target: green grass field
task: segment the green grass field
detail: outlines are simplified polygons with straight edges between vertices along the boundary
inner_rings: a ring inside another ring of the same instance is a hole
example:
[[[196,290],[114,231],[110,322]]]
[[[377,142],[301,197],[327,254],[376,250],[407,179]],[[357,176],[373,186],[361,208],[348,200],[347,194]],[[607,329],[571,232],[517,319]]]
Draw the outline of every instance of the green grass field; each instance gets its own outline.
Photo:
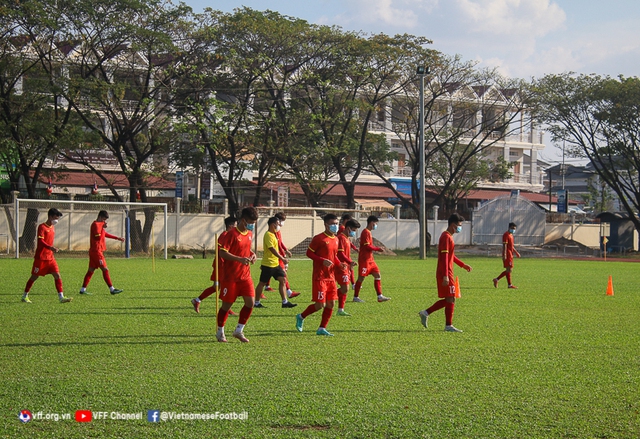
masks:
[[[346,303],[353,317],[333,317],[328,328],[336,337],[316,337],[320,313],[308,317],[303,334],[294,331],[295,315],[309,303],[311,261],[291,261],[290,275],[293,288],[302,291],[297,309],[281,309],[275,293],[268,293],[267,308],[255,310],[244,332],[252,342],[245,345],[230,337],[238,317],[230,317],[227,326],[228,344],[215,341],[215,298],[205,300],[198,316],[188,301],[210,285],[210,260],[158,260],[153,274],[151,259],[108,259],[114,284],[126,292],[112,297],[97,272],[90,286],[91,296],[78,296],[87,260],[58,258],[66,294],[75,298],[71,304],[58,304],[51,276],[37,280],[31,294],[33,305],[19,302],[32,260],[0,260],[0,438],[236,438],[290,437],[379,438],[640,438],[640,267],[639,263],[527,259],[517,260],[513,279],[519,290],[494,289],[491,280],[502,270],[499,258],[460,257],[475,268],[470,274],[458,269],[462,291],[453,322],[464,334],[444,333],[444,312],[431,315],[428,329],[422,328],[417,312],[435,302],[435,259],[377,258],[383,275],[383,291],[393,300],[377,304],[371,277],[366,280],[361,295],[367,303]],[[182,413],[247,412],[248,420],[173,420],[157,423],[147,422],[147,410]],[[23,425],[17,415],[23,408],[35,413],[70,413],[72,420],[35,420]],[[96,412],[143,413],[143,420],[95,420]],[[75,410],[93,410],[95,419],[89,423],[76,423]],[[614,297],[605,296],[608,276],[613,275]]]

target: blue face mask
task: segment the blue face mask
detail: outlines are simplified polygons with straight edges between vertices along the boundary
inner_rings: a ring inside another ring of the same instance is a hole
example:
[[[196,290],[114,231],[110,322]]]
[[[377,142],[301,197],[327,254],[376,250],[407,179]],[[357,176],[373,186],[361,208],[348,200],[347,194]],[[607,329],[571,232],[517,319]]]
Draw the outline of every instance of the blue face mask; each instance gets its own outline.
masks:
[[[329,231],[335,234],[337,233],[339,229],[339,225],[337,224],[331,224],[329,227]]]
[[[456,233],[461,233],[462,229],[462,226],[457,226],[456,231]]]
[[[356,236],[356,232],[352,230],[352,231],[349,232],[349,236],[351,237],[355,237]]]
[[[374,224],[373,230],[376,230],[378,228],[378,224]]]
[[[508,229],[509,233],[514,234],[515,233],[515,229],[509,229],[509,231]]]
[[[247,223],[246,226],[247,230],[252,231],[254,231],[255,227],[255,224],[249,223]]]

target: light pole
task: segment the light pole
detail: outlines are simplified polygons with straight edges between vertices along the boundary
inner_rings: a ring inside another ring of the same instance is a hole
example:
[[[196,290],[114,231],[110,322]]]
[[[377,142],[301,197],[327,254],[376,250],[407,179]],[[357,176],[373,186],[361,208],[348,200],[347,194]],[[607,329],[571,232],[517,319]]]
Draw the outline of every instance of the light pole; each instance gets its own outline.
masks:
[[[424,133],[424,78],[429,69],[424,66],[418,66],[416,72],[420,79],[419,98],[419,143],[420,189],[420,195],[419,199],[420,205],[419,213],[420,235],[420,259],[426,259],[426,221],[425,166],[425,156]]]

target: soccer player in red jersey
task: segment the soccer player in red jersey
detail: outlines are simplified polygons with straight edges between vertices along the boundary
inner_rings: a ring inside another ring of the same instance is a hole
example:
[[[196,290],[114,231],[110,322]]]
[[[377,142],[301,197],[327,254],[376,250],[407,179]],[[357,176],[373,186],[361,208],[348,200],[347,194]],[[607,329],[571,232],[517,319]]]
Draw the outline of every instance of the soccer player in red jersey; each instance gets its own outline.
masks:
[[[514,238],[513,236],[517,227],[515,223],[511,222],[508,227],[508,231],[503,234],[502,243],[503,241],[502,252],[502,257],[504,270],[498,277],[493,279],[494,288],[497,288],[499,281],[502,277],[506,277],[508,284],[508,288],[513,289],[517,289],[517,287],[513,285],[511,275],[513,269],[514,253],[519,259],[521,256],[514,246]]]
[[[37,231],[37,245],[30,277],[26,284],[23,297],[21,302],[32,303],[28,295],[33,284],[40,276],[45,276],[50,273],[53,276],[56,289],[61,303],[67,303],[73,300],[69,297],[64,297],[62,281],[57,263],[54,257],[54,253],[58,253],[59,249],[53,246],[55,234],[54,227],[62,216],[62,214],[58,209],[52,208],[48,212],[48,217],[47,221],[39,225]]]
[[[344,213],[341,218],[340,221],[339,233],[343,231],[345,227],[346,222],[354,218],[348,213]],[[353,267],[349,267],[350,275],[350,281],[352,289],[355,289],[355,277]],[[356,247],[354,243],[349,238],[349,242],[351,250],[358,251],[358,247]],[[351,238],[355,237],[355,235],[349,237]]]
[[[342,262],[346,264],[346,268],[339,266],[336,267],[336,279],[341,288],[338,291],[338,310],[337,315],[342,316],[351,316],[344,309],[347,297],[348,290],[351,283],[352,268],[358,264],[350,258],[351,244],[350,237],[355,237],[357,231],[360,227],[360,223],[353,219],[349,219],[344,224],[338,234],[338,259]]]
[[[80,290],[79,294],[89,294],[86,289],[96,269],[101,269],[105,283],[106,283],[112,295],[119,294],[123,290],[114,288],[110,276],[109,272],[103,252],[106,250],[105,238],[108,238],[124,242],[124,238],[112,235],[106,232],[107,222],[109,215],[107,211],[101,210],[98,214],[97,219],[91,224],[90,233],[89,266],[88,270],[84,278],[83,284]]]
[[[323,336],[333,336],[326,328],[331,318],[336,301],[338,297],[335,276],[335,266],[343,264],[343,268],[346,268],[346,264],[340,262],[337,256],[338,248],[338,240],[336,235],[339,227],[337,215],[327,214],[323,218],[326,231],[313,237],[306,254],[313,262],[312,285],[312,299],[314,303],[310,305],[300,314],[296,315],[296,328],[299,332],[303,332],[304,319],[319,310],[323,310],[320,326],[315,334]]]
[[[462,232],[462,224],[464,219],[461,215],[454,213],[449,217],[447,230],[443,232],[440,238],[438,246],[438,258],[436,275],[439,301],[435,302],[430,308],[419,312],[422,324],[426,329],[428,326],[428,317],[434,312],[445,307],[445,331],[450,332],[463,332],[454,327],[452,323],[455,305],[455,281],[453,275],[453,263],[459,266],[470,272],[472,267],[464,263],[455,256],[454,251],[455,246],[453,238],[453,234]]]
[[[238,225],[218,241],[219,251],[219,257],[224,260],[224,269],[221,273],[220,280],[220,297],[222,304],[218,312],[216,337],[219,342],[226,342],[224,327],[231,307],[238,297],[243,297],[244,305],[240,312],[238,324],[232,335],[243,343],[250,342],[244,335],[244,328],[253,310],[255,294],[253,282],[251,276],[250,265],[256,261],[256,255],[251,249],[253,234],[258,216],[257,210],[253,207],[247,207],[242,210]]]
[[[218,288],[220,274],[218,274],[218,279],[216,279],[216,265],[217,267],[218,273],[222,273],[224,263],[224,259],[218,258],[217,265],[215,256],[212,263],[212,272],[210,279],[214,284],[210,287],[206,288],[198,297],[191,300],[193,306],[196,313],[200,313],[200,305],[202,300],[217,292]],[[225,229],[219,236],[218,241],[224,237],[228,232],[237,226],[237,220],[234,216],[230,216],[224,219]],[[236,313],[229,309],[229,315],[236,315]]]
[[[373,257],[373,252],[379,252],[383,249],[373,245],[373,239],[371,231],[377,229],[378,218],[372,215],[367,218],[367,227],[362,232],[360,238],[360,244],[358,261],[359,269],[359,275],[354,290],[354,302],[365,302],[359,296],[362,284],[366,276],[371,275],[374,277],[374,287],[377,294],[377,298],[378,302],[384,302],[391,299],[383,295],[382,292],[380,271]]]

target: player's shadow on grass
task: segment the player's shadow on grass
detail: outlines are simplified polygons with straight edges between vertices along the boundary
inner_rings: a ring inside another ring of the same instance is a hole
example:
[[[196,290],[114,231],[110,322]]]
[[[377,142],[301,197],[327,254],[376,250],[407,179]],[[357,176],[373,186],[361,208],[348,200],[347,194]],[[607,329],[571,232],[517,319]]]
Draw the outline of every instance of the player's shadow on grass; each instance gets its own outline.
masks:
[[[146,335],[124,336],[105,336],[103,341],[61,341],[45,342],[23,343],[12,343],[0,344],[0,347],[5,348],[20,347],[18,348],[41,347],[87,346],[116,345],[159,345],[157,344],[169,345],[176,344],[176,345],[205,343],[218,344],[214,333],[210,334],[200,335]],[[116,339],[133,339],[129,341],[116,341]],[[154,339],[152,340],[139,340],[144,338]],[[168,338],[173,338],[176,340],[165,340]],[[102,337],[90,337],[96,339],[98,339]]]
[[[157,315],[174,316],[178,316],[181,314],[178,312],[171,313],[169,312],[154,312],[153,309],[165,309],[178,311],[177,309],[171,308],[142,308],[138,309],[131,308],[123,309],[119,313],[113,310],[105,311],[89,311],[71,312],[67,311],[65,312],[45,313],[51,315],[64,315],[62,314],[71,315],[114,315],[118,316],[127,315]],[[148,312],[141,312],[146,311]]]

